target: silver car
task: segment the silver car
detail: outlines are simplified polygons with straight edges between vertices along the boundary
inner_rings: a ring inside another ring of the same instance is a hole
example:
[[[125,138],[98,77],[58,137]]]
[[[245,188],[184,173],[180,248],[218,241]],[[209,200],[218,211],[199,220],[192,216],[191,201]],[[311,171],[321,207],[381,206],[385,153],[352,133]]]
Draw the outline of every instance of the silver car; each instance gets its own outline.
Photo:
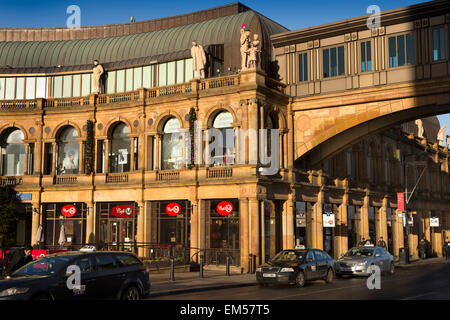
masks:
[[[368,276],[371,274],[367,269],[373,265],[377,265],[382,271],[390,274],[394,274],[394,259],[391,254],[381,247],[369,246],[363,246],[359,247],[353,247],[336,261],[335,271],[337,276],[347,275]]]

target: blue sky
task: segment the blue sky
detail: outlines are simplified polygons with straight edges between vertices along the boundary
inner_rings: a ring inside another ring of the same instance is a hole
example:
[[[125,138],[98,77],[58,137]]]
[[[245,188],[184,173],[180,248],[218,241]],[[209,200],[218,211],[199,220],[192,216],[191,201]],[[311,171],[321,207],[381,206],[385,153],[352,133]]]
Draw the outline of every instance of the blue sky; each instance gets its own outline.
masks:
[[[66,11],[67,7],[74,4],[79,6],[81,10],[81,25],[89,25],[108,24],[129,22],[130,16],[133,15],[137,21],[176,15],[223,5],[233,2],[233,0],[212,0],[206,1],[190,0],[143,1],[133,0],[110,0],[106,1],[98,0],[72,0],[68,1],[62,0],[39,1],[35,0],[24,0],[18,1],[0,0],[0,27],[48,27],[65,26],[68,15]],[[314,1],[306,0],[280,0],[276,1],[256,0],[241,0],[242,3],[292,30],[365,15],[367,7],[371,5],[378,5],[383,11],[423,2],[419,0],[319,0]],[[450,132],[450,114],[439,117],[441,125],[446,124]]]

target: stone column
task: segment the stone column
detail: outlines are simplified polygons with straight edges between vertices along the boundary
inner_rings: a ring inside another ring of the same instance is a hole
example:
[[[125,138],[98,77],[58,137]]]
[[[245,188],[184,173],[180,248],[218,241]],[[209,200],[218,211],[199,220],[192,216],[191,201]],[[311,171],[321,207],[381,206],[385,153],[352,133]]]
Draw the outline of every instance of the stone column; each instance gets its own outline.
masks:
[[[193,257],[193,256],[197,251],[199,247],[198,239],[198,235],[199,213],[199,205],[200,201],[198,200],[190,200],[193,205],[190,221],[190,257]],[[194,257],[194,262],[199,262],[198,257],[198,255]]]
[[[377,240],[381,237],[383,237],[384,242],[385,240],[386,245],[388,245],[388,241],[387,220],[387,215],[388,197],[384,197],[382,201],[382,207],[380,207],[377,213],[375,218],[376,220],[376,224]]]
[[[343,254],[348,251],[348,223],[347,219],[348,215],[348,199],[349,197],[347,193],[345,193],[342,198],[342,204],[340,205],[338,210],[339,214],[336,220],[337,224],[336,223],[335,237],[337,240],[335,241],[334,252],[336,258],[341,256]]]
[[[40,224],[40,204],[38,203],[33,203],[32,206],[32,218],[31,237],[30,242],[32,245],[36,245],[37,244],[36,239],[36,235],[38,228]]]
[[[162,135],[157,133],[155,136],[155,153],[154,166],[155,170],[160,170],[160,150],[161,136]]]
[[[291,101],[288,106],[287,119],[288,134],[287,141],[288,142],[286,147],[287,155],[287,166],[288,170],[293,168],[294,158],[294,127],[294,115],[292,111]]]
[[[249,155],[249,163],[254,164],[258,164],[258,141],[251,141],[255,138],[258,140],[258,107],[256,101],[252,101],[248,106],[248,110],[249,132],[249,141],[248,145]],[[257,134],[252,134],[252,132]],[[252,140],[251,137],[254,137]],[[247,143],[246,146],[247,148]]]
[[[53,176],[57,174],[56,171],[56,165],[57,153],[56,155],[57,144],[56,142],[52,142],[52,171],[51,171]]]
[[[145,257],[146,253],[146,250],[144,246],[145,223],[146,215],[145,205],[144,202],[138,201],[138,209],[139,207],[137,218],[137,232],[136,236],[138,248],[138,256],[141,257]]]
[[[396,259],[398,259],[399,255],[399,249],[403,247],[404,247],[403,226],[403,220],[402,218],[397,216],[397,212],[395,210],[395,213],[392,213],[392,224],[393,250],[393,254]]]
[[[130,137],[130,172],[131,172],[135,171],[134,158],[134,151],[135,137]]]
[[[211,166],[210,161],[210,150],[209,146],[210,142],[210,138],[208,128],[204,128],[203,132],[204,136],[204,140],[205,146],[203,156],[205,162],[205,166],[207,167]]]
[[[240,221],[240,245],[241,267],[243,267],[245,271],[248,271],[248,257],[250,252],[249,249],[249,202],[247,198],[239,198],[240,204],[240,215],[239,213]]]
[[[284,167],[284,148],[283,144],[284,138],[284,132],[280,131],[279,136],[279,163],[280,169]],[[268,143],[271,143],[269,140]]]
[[[288,163],[289,155],[293,154],[292,153],[292,150],[290,150],[288,142],[288,137],[289,135],[287,131],[284,131],[283,134],[283,153],[282,157],[283,159],[283,163],[282,167],[284,168],[288,168]]]
[[[105,145],[105,157],[104,166],[105,168],[104,173],[109,173],[109,159],[110,145],[110,141],[109,139],[105,139],[104,141]]]
[[[96,206],[94,202],[87,202],[87,207],[86,228],[86,243],[90,244],[94,244],[95,242],[95,230],[96,210]]]
[[[153,148],[153,141],[154,137],[152,136],[146,136],[146,141],[144,153],[145,161],[145,170],[148,171],[153,170],[153,155],[154,157]]]
[[[249,233],[250,231],[249,238],[250,242],[249,249],[252,254],[256,256],[256,264],[260,264],[260,258],[261,256],[259,250],[260,235],[259,232],[259,200],[255,198],[251,198],[249,201]]]
[[[25,145],[25,156],[24,171],[24,175],[28,175],[29,173],[28,174],[29,160],[29,143],[24,143]]]
[[[317,198],[318,199],[313,208],[313,215],[311,221],[311,223],[307,223],[307,232],[311,233],[311,243],[307,246],[311,248],[323,249],[323,224],[322,217],[323,211],[324,195],[324,191],[319,191]]]
[[[361,209],[360,226],[360,230],[361,238],[363,237],[368,240],[369,234],[369,223],[368,218],[369,214],[370,198],[369,194],[364,197],[364,203]],[[373,239],[370,240],[373,241]]]
[[[81,140],[78,140],[79,144],[79,148],[78,167],[78,173],[80,174],[84,172],[83,169],[84,166],[83,165],[84,154],[83,153],[83,140],[79,139]]]
[[[290,193],[289,198],[289,199],[284,202],[283,205],[282,223],[283,227],[283,249],[293,249],[294,247],[294,224],[293,207],[293,203],[292,196]]]

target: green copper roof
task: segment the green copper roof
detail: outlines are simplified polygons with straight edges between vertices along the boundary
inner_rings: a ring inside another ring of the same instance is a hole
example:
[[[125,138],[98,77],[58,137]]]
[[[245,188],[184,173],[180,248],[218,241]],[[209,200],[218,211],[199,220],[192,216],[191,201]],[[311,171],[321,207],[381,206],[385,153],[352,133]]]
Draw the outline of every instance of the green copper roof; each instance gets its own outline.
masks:
[[[185,50],[190,48],[193,39],[202,45],[231,43],[239,38],[239,29],[244,22],[251,28],[257,29],[261,28],[270,34],[287,31],[286,29],[266,18],[259,15],[253,11],[247,11],[241,13],[178,27],[162,30],[144,33],[107,38],[78,40],[30,42],[0,42],[0,67],[25,68],[64,66],[73,66],[91,64],[94,59],[98,59],[102,63],[113,62],[158,55]]]

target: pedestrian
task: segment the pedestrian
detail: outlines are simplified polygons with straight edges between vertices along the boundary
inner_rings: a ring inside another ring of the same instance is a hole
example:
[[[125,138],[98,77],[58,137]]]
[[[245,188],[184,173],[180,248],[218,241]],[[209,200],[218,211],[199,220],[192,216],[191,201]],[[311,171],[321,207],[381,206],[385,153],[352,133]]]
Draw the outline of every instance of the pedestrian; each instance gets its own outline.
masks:
[[[32,252],[32,247],[27,245],[24,249],[20,249],[16,250],[10,254],[11,259],[6,271],[6,273],[8,276],[10,275],[21,267],[30,262],[34,259],[33,258],[31,254]]]
[[[419,242],[418,246],[419,254],[419,258],[423,260],[424,258],[425,260],[426,243],[423,237],[422,237],[420,241]]]
[[[387,245],[386,247],[386,242],[384,241],[382,236],[380,236],[379,241],[378,239],[377,246],[378,246],[384,249],[386,249]]]
[[[445,256],[446,260],[449,259],[450,259],[450,244],[449,239],[447,236],[443,246],[443,255]]]
[[[365,237],[362,237],[362,239],[359,244],[359,246],[364,246],[366,244],[366,240]]]

